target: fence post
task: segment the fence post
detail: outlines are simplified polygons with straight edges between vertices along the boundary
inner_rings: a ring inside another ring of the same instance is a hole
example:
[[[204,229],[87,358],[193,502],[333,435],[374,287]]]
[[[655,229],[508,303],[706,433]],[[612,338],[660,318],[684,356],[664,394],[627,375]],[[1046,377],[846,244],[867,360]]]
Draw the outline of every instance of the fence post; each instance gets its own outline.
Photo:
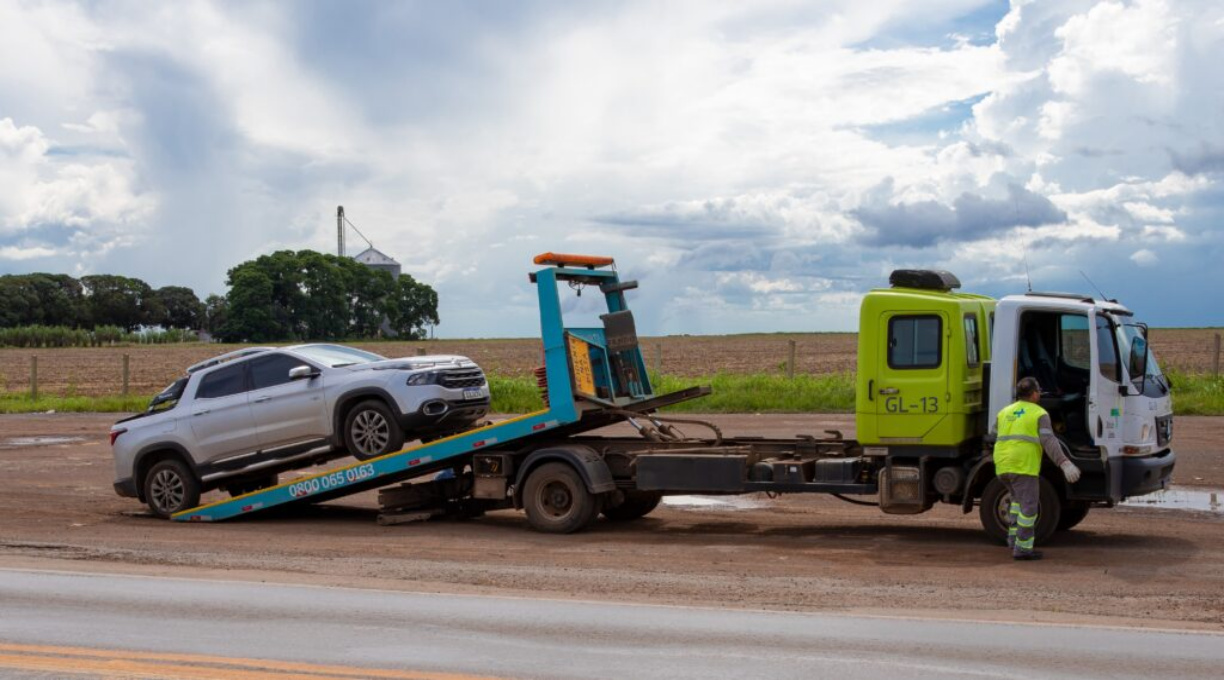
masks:
[[[662,343],[656,343],[655,352],[655,366],[654,375],[656,379],[661,379],[662,371]]]
[[[1221,344],[1221,335],[1217,332],[1214,337],[1213,376],[1217,378],[1220,376]]]
[[[32,401],[37,401],[38,397],[38,386],[37,363],[37,356],[31,356],[30,373],[30,393]]]
[[[786,374],[788,379],[793,379],[795,373],[796,351],[796,341],[792,339],[793,340],[789,340],[787,368]]]
[[[128,354],[124,354],[122,358],[122,393],[124,397],[129,396],[129,387],[130,369],[129,371],[130,357]]]
[[[418,356],[422,356],[426,355],[426,349],[423,347],[417,347],[416,350],[416,355]]]

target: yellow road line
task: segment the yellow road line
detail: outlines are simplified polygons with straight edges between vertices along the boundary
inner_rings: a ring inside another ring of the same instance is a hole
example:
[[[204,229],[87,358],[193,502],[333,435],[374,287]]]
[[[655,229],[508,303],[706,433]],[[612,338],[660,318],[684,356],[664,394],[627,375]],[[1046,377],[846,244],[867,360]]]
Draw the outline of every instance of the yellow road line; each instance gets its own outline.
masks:
[[[222,677],[232,680],[355,680],[366,678],[393,680],[502,680],[488,676],[426,671],[378,669],[191,654],[155,653],[42,645],[0,644],[0,669],[23,670],[114,677],[149,678],[159,680],[203,680]]]

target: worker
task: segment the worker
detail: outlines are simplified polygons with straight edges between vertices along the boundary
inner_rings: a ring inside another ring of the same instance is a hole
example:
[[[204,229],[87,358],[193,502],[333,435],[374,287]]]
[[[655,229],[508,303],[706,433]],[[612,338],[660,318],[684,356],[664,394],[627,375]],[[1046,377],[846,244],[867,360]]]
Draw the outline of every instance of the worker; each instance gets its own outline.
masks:
[[[1042,450],[1059,467],[1068,483],[1073,484],[1080,479],[1081,472],[1064,454],[1060,443],[1054,434],[1049,415],[1039,404],[1041,388],[1036,378],[1025,377],[1016,384],[1017,401],[1001,410],[997,417],[997,435],[993,457],[997,477],[1010,493],[1008,546],[1012,549],[1014,560],[1040,560],[1043,554],[1033,548],[1039,508],[1039,475],[1042,463]]]

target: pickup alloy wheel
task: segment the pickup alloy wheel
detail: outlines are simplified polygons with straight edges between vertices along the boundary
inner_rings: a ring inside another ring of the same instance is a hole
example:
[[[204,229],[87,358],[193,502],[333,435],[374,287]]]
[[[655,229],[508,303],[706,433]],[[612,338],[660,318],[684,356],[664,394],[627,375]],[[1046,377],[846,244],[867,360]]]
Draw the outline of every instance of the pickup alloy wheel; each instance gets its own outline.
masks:
[[[174,514],[198,505],[201,491],[200,484],[186,464],[176,459],[166,459],[154,464],[145,477],[144,490],[146,502],[154,514],[162,518],[168,518]]]
[[[349,453],[359,460],[367,460],[401,450],[405,437],[388,407],[380,401],[370,400],[360,403],[349,412],[345,420],[344,439]]]

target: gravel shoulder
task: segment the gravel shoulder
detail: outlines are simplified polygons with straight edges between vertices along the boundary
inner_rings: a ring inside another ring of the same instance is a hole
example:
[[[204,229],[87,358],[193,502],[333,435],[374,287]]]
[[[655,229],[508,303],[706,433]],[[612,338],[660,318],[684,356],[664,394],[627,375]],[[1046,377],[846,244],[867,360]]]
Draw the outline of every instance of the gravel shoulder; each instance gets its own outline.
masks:
[[[75,570],[334,585],[428,592],[487,593],[535,597],[978,619],[1110,623],[1166,628],[1224,629],[1224,517],[1218,514],[1133,508],[1094,511],[1076,531],[1062,534],[1046,548],[1048,561],[1018,564],[983,538],[976,516],[945,505],[921,516],[887,516],[826,497],[751,497],[739,507],[665,507],[632,524],[597,523],[591,531],[571,536],[542,535],[527,530],[523,516],[499,511],[480,519],[379,527],[374,493],[277,515],[215,525],[182,525],[152,519],[135,500],[116,497],[106,431],[115,415],[61,415],[0,416],[0,567]],[[1178,485],[1224,489],[1224,470],[1218,442],[1224,441],[1224,417],[1185,417],[1177,419]],[[782,436],[836,429],[852,433],[852,416],[737,415],[708,417],[728,432]]]

